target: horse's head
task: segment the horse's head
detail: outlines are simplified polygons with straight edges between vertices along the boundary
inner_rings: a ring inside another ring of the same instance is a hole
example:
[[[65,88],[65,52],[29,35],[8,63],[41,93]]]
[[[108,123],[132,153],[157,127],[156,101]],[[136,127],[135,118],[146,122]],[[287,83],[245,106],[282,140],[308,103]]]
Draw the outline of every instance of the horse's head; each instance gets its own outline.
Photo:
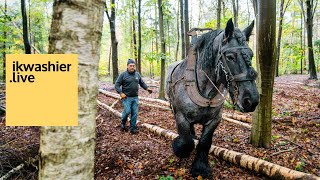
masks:
[[[250,112],[254,111],[259,102],[259,94],[255,82],[257,75],[256,71],[254,69],[251,65],[251,61],[253,56],[253,52],[248,46],[247,41],[248,41],[254,26],[254,21],[245,29],[241,31],[237,28],[235,28],[231,18],[227,23],[225,30],[215,39],[218,50],[215,62],[216,66],[216,73],[219,78],[223,79],[229,89],[229,93],[234,105],[242,112]]]

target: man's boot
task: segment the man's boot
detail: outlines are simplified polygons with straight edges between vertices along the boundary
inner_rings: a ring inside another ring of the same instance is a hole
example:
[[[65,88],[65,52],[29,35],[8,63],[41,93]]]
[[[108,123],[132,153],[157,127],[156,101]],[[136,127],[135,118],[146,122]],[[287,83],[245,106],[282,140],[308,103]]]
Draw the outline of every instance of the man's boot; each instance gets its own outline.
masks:
[[[121,123],[121,127],[122,131],[128,131],[127,126],[126,128],[125,123]]]

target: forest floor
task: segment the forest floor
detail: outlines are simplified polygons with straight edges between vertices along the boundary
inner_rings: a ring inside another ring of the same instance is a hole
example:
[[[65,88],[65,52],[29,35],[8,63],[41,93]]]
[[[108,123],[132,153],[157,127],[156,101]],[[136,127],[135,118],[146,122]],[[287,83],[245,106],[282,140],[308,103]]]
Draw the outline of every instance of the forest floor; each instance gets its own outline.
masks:
[[[214,145],[250,155],[282,166],[320,176],[320,90],[319,81],[306,80],[308,75],[291,75],[276,78],[274,87],[272,116],[275,120],[272,126],[272,144],[270,149],[256,148],[249,144],[250,130],[244,127],[223,120],[214,133],[213,141]],[[134,135],[120,130],[120,119],[112,113],[98,106],[96,137],[96,148],[95,179],[193,179],[188,172],[196,151],[188,159],[179,159],[173,154],[171,146],[172,141],[156,135],[141,127],[139,129],[139,134]],[[38,155],[39,141],[39,127],[1,127],[0,136],[0,177],[11,169],[27,161],[27,166],[14,175],[14,179],[37,179],[37,172],[36,163],[28,163]],[[209,154],[209,162],[213,171],[213,179],[267,179],[262,175],[244,169]],[[142,122],[156,125],[169,130],[176,132],[176,125],[171,111],[140,105],[138,119]],[[154,93],[150,94],[141,89],[138,95],[155,99],[158,95],[158,89],[155,83],[152,87]],[[117,100],[100,94],[97,99],[109,106]],[[99,87],[115,93],[112,83],[101,82]],[[251,113],[244,114],[225,108],[224,112],[245,115],[251,118]],[[122,106],[118,101],[113,108],[122,112]],[[201,126],[196,126],[196,133],[199,138]],[[1,119],[0,125],[4,126],[5,120]],[[289,149],[293,150],[276,154],[278,152]]]

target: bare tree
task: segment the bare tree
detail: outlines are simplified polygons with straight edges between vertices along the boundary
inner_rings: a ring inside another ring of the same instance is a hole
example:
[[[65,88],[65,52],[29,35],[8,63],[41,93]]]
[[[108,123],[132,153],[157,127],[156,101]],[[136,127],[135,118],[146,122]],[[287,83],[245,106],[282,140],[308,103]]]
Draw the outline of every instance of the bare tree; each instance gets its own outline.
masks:
[[[158,0],[159,18],[159,27],[160,31],[161,45],[161,78],[159,95],[159,99],[164,99],[165,97],[164,89],[165,83],[165,62],[166,58],[165,39],[164,34],[163,17],[162,4],[162,0]]]
[[[190,45],[189,36],[188,37],[187,33],[189,30],[189,12],[188,1],[190,0],[185,0],[184,3],[184,24],[185,28],[184,26],[185,34],[184,33],[185,37],[185,45],[186,50],[185,52],[187,53],[189,49]]]
[[[280,76],[279,75],[279,63],[280,55],[281,43],[282,31],[282,27],[284,15],[286,11],[286,10],[292,1],[293,0],[287,0],[285,4],[285,0],[281,0],[280,8],[280,12],[279,27],[278,32],[277,45],[277,49],[276,66],[276,77]]]
[[[259,74],[258,83],[258,87],[260,95],[260,102],[256,109],[254,113],[253,118],[250,141],[254,146],[269,148],[271,143],[271,131],[272,99],[273,88],[275,72],[276,48],[276,43],[275,39],[276,31],[276,0],[270,0],[266,1],[258,1],[257,4],[257,51],[256,55],[257,59],[257,67]]]
[[[110,27],[111,38],[112,54],[112,62],[113,78],[113,82],[114,84],[119,74],[118,67],[118,42],[116,36],[116,27],[115,18],[116,20],[115,11],[115,0],[111,0],[110,6],[111,8],[111,17],[109,14],[108,10],[108,6],[106,5],[105,11],[107,15],[109,21]]]
[[[185,36],[185,32],[184,27],[185,29],[184,20],[184,10],[183,12],[184,6],[184,0],[180,0],[180,20],[181,24],[180,22],[181,34],[181,57],[182,55],[181,59],[184,59],[186,56],[186,51]]]
[[[7,0],[5,0],[4,13],[4,25],[3,29],[4,27],[3,36],[3,44],[2,48],[3,48],[2,52],[3,58],[3,80],[5,83],[6,79],[6,69],[5,71],[6,67],[6,49],[7,33],[7,27],[8,27],[6,23],[7,23]]]
[[[221,10],[222,0],[218,0],[217,3],[218,3],[217,10],[217,29],[220,29],[221,23]]]
[[[178,5],[177,16],[176,24],[177,26],[177,30],[176,28],[177,32],[177,42],[176,46],[175,59],[177,62],[178,58],[179,48],[180,38],[179,21],[179,17],[180,5],[179,7],[180,1],[177,1]]]
[[[141,45],[142,47],[141,41],[141,37],[142,39],[141,34],[141,0],[138,0],[138,55],[137,62],[138,66],[137,68],[138,72],[142,73],[142,68],[141,70],[142,65],[141,58]]]
[[[21,8],[22,16],[23,32],[23,38],[24,42],[25,54],[31,54],[31,48],[28,36],[29,36],[28,31],[28,22],[26,13],[25,0],[21,0]]]
[[[135,0],[132,0],[131,3],[131,14],[132,18],[131,16],[132,24],[132,45],[134,58],[133,59],[137,61],[137,44],[136,30],[135,15],[134,11],[135,9]],[[137,69],[139,69],[139,65],[138,62],[136,63],[137,65]]]
[[[319,0],[313,1],[315,0],[305,0],[306,10],[305,12],[304,6],[302,0],[299,0],[300,6],[303,13],[303,15],[307,33],[308,52],[309,70],[310,75],[309,79],[317,79],[316,67],[315,66],[314,55],[312,37],[313,39],[313,21],[315,12],[317,7],[318,1]]]
[[[238,18],[239,4],[238,0],[232,0],[233,9],[234,19],[234,23],[235,27],[238,27]]]
[[[65,1],[55,0],[53,6],[53,12],[51,28],[49,40],[49,54],[78,54],[78,71],[79,75],[78,82],[78,126],[72,127],[61,127],[47,126],[41,127],[40,150],[39,175],[39,179],[94,179],[94,169],[95,135],[96,123],[95,119],[97,106],[96,101],[96,97],[98,93],[98,69],[103,20],[103,16],[105,1],[101,0],[90,1],[74,0]]]

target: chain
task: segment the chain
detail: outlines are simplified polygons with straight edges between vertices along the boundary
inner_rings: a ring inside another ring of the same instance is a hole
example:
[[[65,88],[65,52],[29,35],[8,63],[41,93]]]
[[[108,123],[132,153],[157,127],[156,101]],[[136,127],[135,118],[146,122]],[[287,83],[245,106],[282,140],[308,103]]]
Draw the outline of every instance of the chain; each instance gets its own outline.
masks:
[[[215,70],[216,75],[217,74],[217,70],[218,70],[220,66],[221,68],[224,73],[226,77],[227,83],[227,89],[229,89],[230,83],[229,74],[226,69],[223,65],[223,64],[219,59],[219,61]]]

